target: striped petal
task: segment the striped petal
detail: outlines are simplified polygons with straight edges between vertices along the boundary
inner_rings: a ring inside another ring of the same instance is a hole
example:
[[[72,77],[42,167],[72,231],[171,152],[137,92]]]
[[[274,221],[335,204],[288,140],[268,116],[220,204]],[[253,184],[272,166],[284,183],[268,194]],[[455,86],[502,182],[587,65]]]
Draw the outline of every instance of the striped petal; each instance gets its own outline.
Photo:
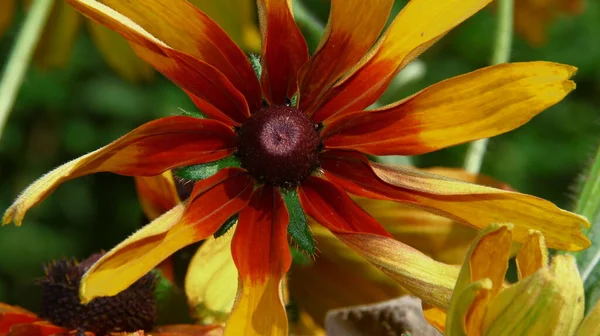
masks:
[[[411,0],[398,15],[384,34],[381,40],[373,49],[350,74],[338,82],[329,92],[324,102],[315,113],[313,119],[317,122],[323,121],[336,114],[360,110],[364,109],[376,101],[387,87],[397,72],[423,52],[453,28],[487,5],[492,0]]]
[[[585,218],[560,209],[550,202],[533,196],[467,183],[428,173],[420,170],[372,163],[363,155],[356,153],[331,151],[320,156],[321,166],[324,170],[326,177],[341,186],[347,191],[356,195],[370,198],[392,200],[413,205],[479,229],[486,227],[490,223],[511,223],[515,225],[513,236],[516,241],[524,243],[529,235],[529,229],[539,230],[545,235],[549,247],[571,251],[577,251],[588,247],[591,243],[582,233],[582,228],[589,227],[589,223]]]
[[[96,46],[109,66],[114,70],[122,77],[129,81],[134,82],[148,81],[154,77],[154,72],[150,65],[140,59],[135,53],[127,42],[120,35],[104,26],[89,20],[85,21],[89,29],[90,35]]]
[[[172,172],[169,170],[159,175],[147,177],[135,177],[135,183],[139,202],[140,201],[142,209],[149,220],[153,220],[177,205],[180,201],[173,178]]]
[[[77,177],[99,172],[109,172],[131,176],[149,176],[156,175],[175,167],[203,163],[216,160],[227,156],[235,150],[236,138],[232,129],[217,121],[179,116],[158,119],[140,126],[124,136],[106,146],[67,163],[51,171],[29,186],[15,201],[5,213],[3,219],[4,225],[14,221],[16,225],[20,225],[26,212],[44,199],[55,189],[64,182]]]
[[[365,1],[361,0],[332,0],[331,9],[328,25],[317,49],[311,58],[302,68],[299,75],[300,97],[299,103],[300,109],[311,115],[317,106],[318,99],[343,75],[355,65],[371,47],[379,35],[385,24],[394,1],[388,0]]]
[[[106,254],[87,271],[81,281],[80,294],[82,301],[87,302],[99,296],[112,296],[127,288],[133,283],[165,259],[178,250],[190,244],[206,238],[214,233],[228,218],[242,210],[247,204],[253,188],[252,178],[241,169],[229,168],[220,171],[211,177],[197,182],[188,201],[177,206],[138,231],[118,245]]]
[[[268,186],[260,186],[253,194],[249,204],[240,214],[238,223],[232,243],[232,253],[234,261],[239,273],[239,286],[236,302],[225,328],[225,335],[288,335],[288,322],[282,296],[282,280],[291,265],[291,255],[289,249],[287,235],[287,226],[289,218],[283,199],[278,190]]]
[[[305,212],[327,228],[346,245],[401,284],[405,288],[425,301],[438,306],[445,307],[449,304],[453,286],[458,274],[458,268],[437,262],[421,253],[421,252],[391,238],[389,234],[370,216],[356,205],[343,190],[327,180],[315,177],[308,177],[300,188],[300,199]]]
[[[482,69],[438,83],[398,103],[390,105],[374,111],[365,111],[348,114],[331,122],[325,130],[325,146],[329,148],[351,149],[374,155],[418,155],[481,138],[486,138],[501,134],[519,127],[547,108],[561,101],[576,85],[568,79],[574,74],[576,68],[570,66],[548,62],[528,62],[497,65]]]
[[[111,0],[100,2],[96,0],[68,0],[76,9],[92,19],[119,33],[129,41],[136,54],[190,94],[195,103],[203,112],[211,117],[231,124],[243,122],[251,112],[260,108],[261,100],[260,87],[253,70],[244,54],[211,19],[188,2],[181,0],[165,2],[157,0],[147,1],[125,1]]]
[[[297,90],[297,78],[299,69],[308,61],[308,49],[305,40],[295,22],[291,9],[291,0],[258,0],[259,23],[262,35],[262,73],[261,80],[264,96],[271,104],[282,105],[286,103],[286,99],[291,98]]]

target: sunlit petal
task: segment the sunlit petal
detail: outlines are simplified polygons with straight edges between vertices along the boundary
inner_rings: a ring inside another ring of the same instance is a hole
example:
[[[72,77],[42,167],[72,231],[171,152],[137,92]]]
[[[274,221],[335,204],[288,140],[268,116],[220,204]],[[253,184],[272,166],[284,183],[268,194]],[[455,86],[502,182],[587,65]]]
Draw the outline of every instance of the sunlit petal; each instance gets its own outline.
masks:
[[[361,66],[357,67],[355,71],[337,83],[327,96],[325,102],[317,111],[313,117],[316,122],[322,121],[336,114],[360,110],[364,109],[376,101],[399,70],[419,55],[453,28],[487,5],[492,0],[411,0],[398,15],[384,34],[381,40],[361,62]]]
[[[519,280],[521,280],[533,274],[539,269],[548,265],[548,252],[544,236],[539,231],[531,230],[528,238],[519,251],[516,257],[516,262]]]
[[[64,164],[48,173],[29,186],[6,211],[3,218],[4,226],[14,220],[16,225],[20,225],[26,212],[44,199],[55,189],[64,182],[74,178],[98,172],[109,172],[131,176],[153,176],[175,167],[202,163],[224,158],[235,150],[236,140],[234,131],[224,124],[217,121],[180,116],[157,119],[141,126],[108,145],[95,151]]]
[[[337,80],[355,65],[371,47],[379,35],[387,20],[393,1],[389,0],[366,1],[360,0],[332,0],[331,5],[331,10],[328,23],[318,48],[310,59],[302,68],[299,75],[300,91],[300,109],[311,115],[317,106],[318,100]]]
[[[127,288],[134,282],[176,251],[190,244],[206,238],[211,235],[230,217],[245,207],[249,199],[253,186],[252,180],[242,169],[224,169],[211,177],[197,182],[188,201],[177,206],[138,231],[118,245],[106,254],[87,271],[81,281],[80,294],[82,301],[87,302],[96,297],[114,295]]]
[[[480,229],[486,227],[491,223],[514,223],[513,238],[519,242],[526,242],[530,229],[539,230],[544,234],[550,248],[577,251],[587,247],[591,244],[581,231],[590,225],[585,218],[558,208],[550,202],[533,196],[463,182],[432,174],[416,169],[370,163],[366,157],[359,154],[333,151],[320,155],[320,161],[326,177],[342,187],[349,192],[360,196],[378,199],[392,200],[413,205]]]
[[[289,249],[287,235],[287,226],[289,219],[282,196],[279,191],[269,186],[260,186],[253,194],[250,203],[240,214],[238,223],[232,243],[232,253],[235,264],[239,272],[239,287],[235,305],[226,325],[225,335],[277,335],[288,336],[288,322],[284,306],[281,285],[282,280],[291,264],[291,255]]]
[[[560,101],[575,88],[575,84],[568,79],[575,73],[575,67],[549,62],[529,62],[497,65],[479,70],[440,82],[400,102],[372,111],[360,111],[346,115],[333,121],[326,127],[323,135],[325,146],[329,148],[351,149],[374,155],[418,155],[478,139],[491,137],[514,129],[528,122],[531,118]]]
[[[264,96],[271,104],[282,105],[286,103],[286,98],[291,98],[297,90],[297,77],[299,69],[308,59],[308,50],[305,39],[296,25],[291,9],[291,0],[257,0],[260,26],[262,37],[262,75],[261,80]]]

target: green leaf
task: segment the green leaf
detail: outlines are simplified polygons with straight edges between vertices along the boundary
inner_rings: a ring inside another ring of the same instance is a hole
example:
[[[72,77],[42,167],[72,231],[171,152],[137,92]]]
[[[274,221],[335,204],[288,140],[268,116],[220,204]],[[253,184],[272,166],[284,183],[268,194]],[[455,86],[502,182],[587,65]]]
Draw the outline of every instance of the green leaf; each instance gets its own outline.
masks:
[[[308,226],[305,214],[301,206],[296,190],[282,190],[282,195],[290,217],[288,228],[288,232],[291,236],[296,244],[306,252],[311,255],[315,253],[315,244]]]
[[[600,146],[593,163],[589,171],[584,177],[584,185],[575,207],[575,212],[587,218],[591,224],[591,228],[587,230],[587,236],[592,243],[591,247],[575,254],[580,272],[584,283],[586,302],[586,308],[590,309],[593,305],[600,297]]]
[[[179,108],[180,114],[184,116],[187,116],[202,119],[209,119],[209,117],[200,111],[189,111],[182,109],[184,108]]]
[[[205,179],[212,176],[222,169],[228,167],[239,167],[240,165],[239,161],[235,155],[231,155],[227,157],[220,160],[215,161],[203,164],[189,166],[177,169],[173,172],[178,177],[190,180],[200,180]]]
[[[213,234],[214,238],[218,238],[228,232],[231,227],[238,221],[238,214],[236,214],[232,216],[223,224],[222,224],[220,228]]]
[[[259,55],[255,54],[250,54],[249,57],[250,62],[253,69],[258,79],[260,80],[262,73],[262,68],[261,59]]]

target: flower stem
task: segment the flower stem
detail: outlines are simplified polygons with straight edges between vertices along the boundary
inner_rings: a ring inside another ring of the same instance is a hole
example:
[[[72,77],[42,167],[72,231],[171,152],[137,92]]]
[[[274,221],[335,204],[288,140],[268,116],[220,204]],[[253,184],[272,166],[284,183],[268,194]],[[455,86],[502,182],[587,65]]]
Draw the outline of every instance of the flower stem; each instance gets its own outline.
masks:
[[[31,6],[11,53],[7,61],[2,79],[0,83],[0,138],[19,91],[34,52],[36,46],[54,3],[54,0],[35,0]]]
[[[495,41],[491,64],[495,65],[508,62],[510,57],[513,31],[513,14],[514,0],[498,0],[499,10]],[[481,139],[471,143],[467,151],[464,167],[468,172],[475,174],[479,173],[487,147],[488,139]]]

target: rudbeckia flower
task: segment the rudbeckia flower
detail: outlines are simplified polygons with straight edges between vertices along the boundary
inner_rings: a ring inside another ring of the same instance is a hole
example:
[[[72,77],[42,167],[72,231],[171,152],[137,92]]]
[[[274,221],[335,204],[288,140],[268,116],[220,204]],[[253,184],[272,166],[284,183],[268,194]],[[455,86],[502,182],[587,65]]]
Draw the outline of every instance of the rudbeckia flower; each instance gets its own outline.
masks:
[[[81,262],[71,259],[52,262],[45,267],[45,276],[38,280],[42,297],[39,316],[22,308],[0,303],[0,336],[56,336],[60,335],[113,336],[143,336],[145,331],[155,330],[150,335],[161,336],[197,336],[220,335],[222,330],[220,326],[173,325],[153,328],[156,314],[156,302],[155,297],[156,277],[150,273],[145,275],[124,291],[115,296],[98,298],[85,305],[81,304],[78,297],[78,288],[83,274],[101,255],[97,254]]]
[[[512,229],[512,225],[493,225],[481,232],[471,247],[463,264],[444,324],[443,318],[445,313],[436,308],[426,310],[425,314],[432,324],[449,336],[462,335],[590,335],[591,327],[597,331],[600,326],[597,319],[598,308],[594,308],[583,324],[582,322],[584,312],[583,285],[574,257],[568,255],[556,255],[550,263],[544,237],[540,232],[532,230],[529,238],[522,246],[516,257],[519,281],[513,284],[506,284],[505,279],[510,252]]]
[[[86,19],[63,0],[56,0],[45,28],[36,50],[35,59],[37,65],[46,69],[62,67],[70,60],[72,47],[84,22],[94,43],[108,65],[122,77],[131,81],[147,80],[153,77],[153,72],[151,67],[137,57],[130,47],[118,34],[95,22]],[[203,10],[219,23],[238,44],[245,50],[254,52],[260,49],[260,39],[258,28],[254,22],[255,11],[251,0],[240,1],[232,0],[211,1],[203,0],[192,0],[191,2]],[[18,4],[18,0],[3,0],[0,4],[0,37],[12,23]],[[21,2],[28,6],[31,0],[25,0]]]
[[[69,0],[79,11],[123,35],[138,55],[186,91],[208,119],[180,116],[167,117],[146,123],[109,145],[56,168],[26,189],[6,212],[2,222],[20,224],[26,212],[66,180],[102,171],[131,176],[153,176],[178,167],[204,164],[189,198],[129,237],[92,266],[82,281],[80,296],[86,302],[98,297],[117,294],[180,248],[213,235],[240,217],[230,246],[239,277],[236,301],[224,334],[287,334],[288,324],[279,286],[291,263],[288,241],[288,230],[296,242],[310,251],[311,241],[304,213],[332,232],[338,239],[402,284],[406,289],[433,305],[447,307],[459,269],[436,261],[394,239],[382,226],[352,200],[348,194],[405,203],[444,215],[476,228],[484,228],[491,222],[515,223],[514,240],[524,243],[531,227],[543,231],[551,248],[580,251],[591,244],[580,230],[590,224],[584,218],[562,210],[551,203],[532,196],[466,183],[414,169],[382,165],[370,161],[366,155],[415,155],[512,130],[559,101],[574,88],[573,67],[549,62],[513,63],[490,67],[438,83],[402,101],[374,110],[364,110],[377,100],[398,71],[457,25],[489,4],[489,0],[411,0],[379,38],[394,1],[333,1],[327,30],[315,54],[309,59],[306,43],[295,23],[288,0],[258,0],[262,42],[260,82],[246,56],[214,21],[186,1]]]
[[[561,15],[573,15],[580,14],[584,8],[584,0],[519,0],[514,2],[514,23],[516,32],[520,34],[524,39],[532,45],[541,45],[547,40],[546,32],[550,25]]]

